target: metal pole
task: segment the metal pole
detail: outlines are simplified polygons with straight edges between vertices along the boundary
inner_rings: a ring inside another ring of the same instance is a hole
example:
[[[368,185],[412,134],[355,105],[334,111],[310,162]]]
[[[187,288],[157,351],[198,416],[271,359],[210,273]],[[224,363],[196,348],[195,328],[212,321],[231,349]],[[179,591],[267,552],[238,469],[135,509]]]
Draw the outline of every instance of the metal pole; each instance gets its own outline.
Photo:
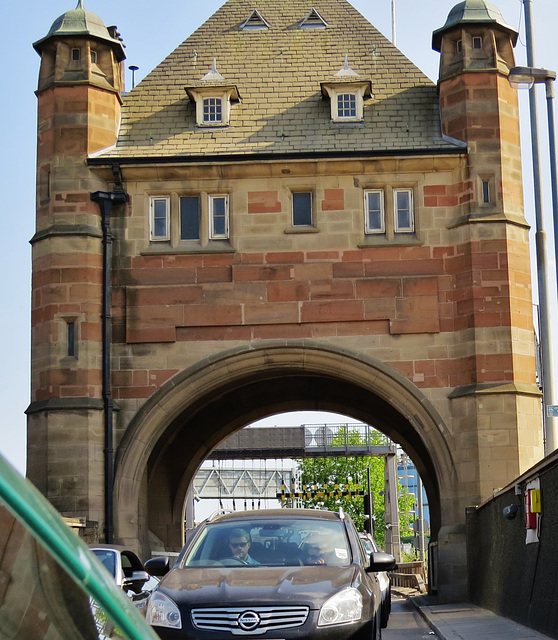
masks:
[[[417,471],[417,494],[418,516],[418,542],[419,560],[423,563],[425,560],[425,549],[424,526],[423,490],[423,485],[420,476]]]
[[[395,0],[391,0],[391,10],[392,32],[392,42],[395,47],[396,45],[397,36],[396,33],[396,17]]]
[[[401,551],[397,484],[397,458],[395,453],[390,453],[385,458],[385,522],[386,526],[385,547],[386,552],[391,553],[395,558],[397,562],[401,562]]]
[[[557,448],[557,440],[555,436],[552,419],[547,418],[546,406],[555,404],[554,393],[552,348],[552,328],[549,304],[550,295],[547,274],[546,235],[544,229],[544,222],[540,173],[540,163],[536,90],[535,83],[529,91],[529,97],[531,132],[531,137],[536,225],[535,237],[540,318],[540,333],[542,372],[543,402],[543,422],[545,438],[545,455],[549,454]],[[523,0],[525,16],[527,63],[529,67],[534,67],[533,33],[531,9],[531,0]]]
[[[555,116],[554,111],[555,106],[554,99],[554,86],[555,78],[547,78],[545,82],[546,90],[548,127],[550,165],[550,172],[552,196],[553,218],[554,240],[555,258],[556,280],[558,285],[558,180],[557,171],[556,148]]]

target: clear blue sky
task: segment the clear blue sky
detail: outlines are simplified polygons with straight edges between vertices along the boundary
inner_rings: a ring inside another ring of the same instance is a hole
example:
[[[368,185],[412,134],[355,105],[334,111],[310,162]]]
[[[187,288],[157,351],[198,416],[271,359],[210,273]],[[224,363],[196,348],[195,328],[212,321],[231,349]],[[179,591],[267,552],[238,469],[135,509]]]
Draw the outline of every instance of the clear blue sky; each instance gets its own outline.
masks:
[[[0,119],[3,129],[0,175],[3,196],[1,209],[6,223],[2,236],[1,259],[3,313],[0,317],[0,334],[4,341],[4,365],[1,378],[0,393],[3,407],[0,425],[0,451],[23,473],[25,469],[26,422],[24,412],[30,401],[30,326],[31,238],[34,232],[35,205],[36,101],[35,94],[40,60],[31,44],[46,35],[53,21],[64,12],[75,7],[77,0],[61,0],[16,2],[11,0],[4,4],[0,47],[2,99],[0,103]],[[148,2],[144,0],[85,0],[86,8],[100,16],[106,25],[117,25],[126,46],[126,65],[137,65],[136,84],[223,4],[223,0]],[[443,26],[450,10],[457,2],[453,0],[396,0],[397,47],[432,80],[437,80],[439,55],[431,49],[432,31]],[[556,0],[533,0],[536,66],[557,70],[558,64],[558,39],[555,31],[558,15]],[[391,39],[391,0],[353,0],[352,4],[380,31]],[[498,7],[507,23],[521,32],[516,51],[516,64],[526,65],[522,0],[497,0],[493,3]],[[529,222],[533,223],[529,156],[524,162],[526,212]],[[539,95],[541,141],[547,141],[544,91],[541,86]],[[526,101],[522,98],[522,120],[526,125],[529,119]],[[546,228],[551,242],[550,202],[547,196],[546,211],[549,221]],[[524,126],[523,146],[529,147],[529,129]],[[543,150],[542,163],[546,169],[548,157]],[[127,70],[127,82],[130,87],[131,75]],[[548,254],[553,256],[552,244]]]

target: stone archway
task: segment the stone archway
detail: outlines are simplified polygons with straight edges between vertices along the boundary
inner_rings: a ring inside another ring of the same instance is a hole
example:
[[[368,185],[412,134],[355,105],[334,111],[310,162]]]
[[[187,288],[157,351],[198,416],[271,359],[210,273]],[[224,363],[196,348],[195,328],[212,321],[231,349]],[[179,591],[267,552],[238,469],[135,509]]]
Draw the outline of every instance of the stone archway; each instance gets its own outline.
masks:
[[[438,412],[418,388],[392,369],[379,361],[336,347],[303,340],[299,341],[262,341],[259,345],[228,350],[202,361],[169,381],[141,409],[130,424],[118,447],[115,484],[116,536],[119,540],[147,547],[147,529],[155,533],[171,549],[181,545],[181,524],[186,491],[199,466],[213,448],[233,432],[260,418],[274,413],[304,409],[330,411],[344,414],[374,425],[400,444],[415,461],[429,496],[433,532],[458,525],[464,517],[455,501],[457,477],[451,453],[450,435]]]

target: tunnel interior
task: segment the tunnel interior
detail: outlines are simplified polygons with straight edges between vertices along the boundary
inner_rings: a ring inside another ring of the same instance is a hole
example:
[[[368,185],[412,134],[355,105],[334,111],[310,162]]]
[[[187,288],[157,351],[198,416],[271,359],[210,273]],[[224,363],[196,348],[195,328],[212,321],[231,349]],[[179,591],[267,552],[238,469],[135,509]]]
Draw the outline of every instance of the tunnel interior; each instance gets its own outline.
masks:
[[[432,539],[434,541],[441,522],[439,481],[435,463],[418,429],[388,400],[362,386],[332,375],[320,375],[287,369],[255,374],[223,385],[197,398],[170,423],[157,441],[150,454],[147,466],[148,529],[165,538],[165,526],[173,526],[168,520],[170,514],[175,527],[180,529],[187,490],[201,464],[215,447],[234,432],[258,420],[274,414],[295,411],[320,411],[341,414],[372,426],[400,445],[413,461],[420,475],[427,493],[430,511]]]

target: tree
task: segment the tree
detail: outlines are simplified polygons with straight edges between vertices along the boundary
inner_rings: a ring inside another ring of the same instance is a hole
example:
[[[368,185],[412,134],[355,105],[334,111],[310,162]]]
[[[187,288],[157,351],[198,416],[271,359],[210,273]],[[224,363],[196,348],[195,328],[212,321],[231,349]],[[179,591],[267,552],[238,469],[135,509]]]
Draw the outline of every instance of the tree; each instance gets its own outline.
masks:
[[[321,505],[331,510],[336,510],[340,507],[351,516],[358,530],[365,531],[364,496],[337,496],[339,492],[355,492],[359,490],[368,491],[368,469],[370,469],[370,488],[373,496],[375,537],[379,545],[383,545],[385,530],[385,513],[383,493],[385,489],[384,457],[358,457],[308,458],[297,460],[301,473],[302,492],[324,492],[326,496],[307,497],[302,499],[302,505],[307,508]],[[374,431],[366,444],[360,430],[341,427],[332,439],[331,445],[335,446],[372,444],[377,445],[385,443],[385,437],[379,432]]]

